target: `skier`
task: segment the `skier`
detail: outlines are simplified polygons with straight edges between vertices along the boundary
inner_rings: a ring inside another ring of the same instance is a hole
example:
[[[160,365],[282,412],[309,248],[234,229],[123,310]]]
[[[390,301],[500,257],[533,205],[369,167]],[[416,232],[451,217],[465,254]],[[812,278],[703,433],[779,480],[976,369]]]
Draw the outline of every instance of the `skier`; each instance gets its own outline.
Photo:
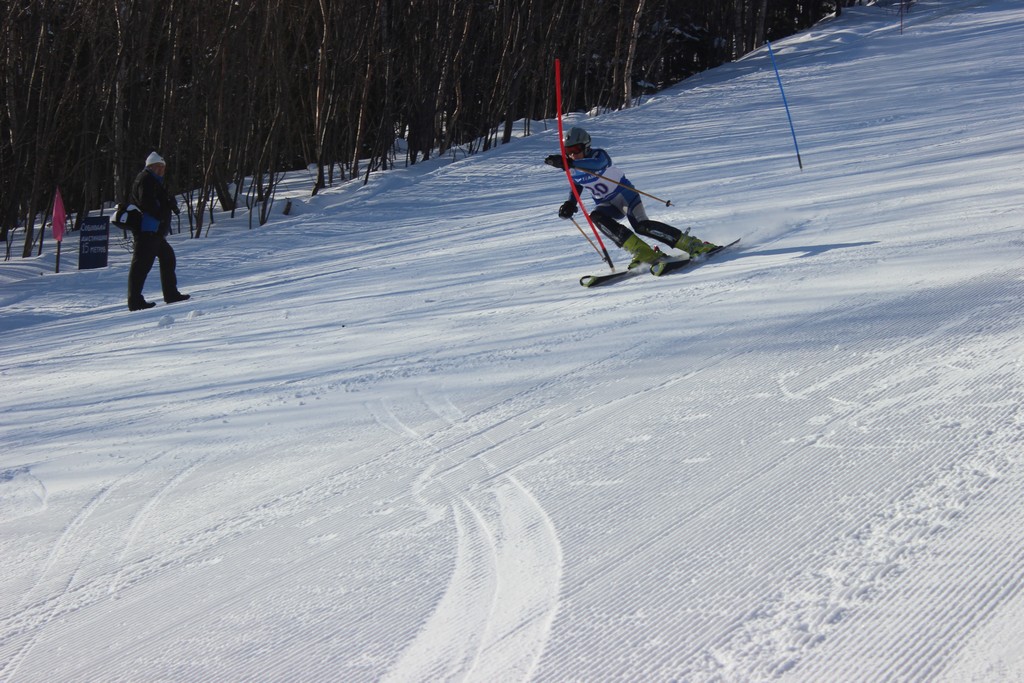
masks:
[[[179,210],[176,202],[169,194],[164,186],[165,160],[155,151],[146,158],[146,166],[134,180],[129,200],[142,211],[141,229],[134,231],[134,250],[128,277],[128,309],[134,311],[153,307],[156,303],[145,301],[142,291],[145,281],[155,260],[159,260],[160,277],[164,302],[171,303],[188,300],[190,295],[179,292],[177,288],[176,269],[176,257],[173,249],[165,237],[170,231],[170,218],[172,213],[177,214]]]
[[[654,263],[664,255],[657,247],[653,248],[617,220],[626,217],[635,232],[695,256],[714,249],[716,245],[689,235],[672,226],[649,219],[640,197],[622,171],[615,167],[609,154],[603,149],[591,149],[591,136],[582,128],[573,126],[565,137],[565,151],[572,178],[578,192],[585,188],[589,190],[596,204],[590,215],[601,231],[619,247],[629,252],[634,257],[627,269],[632,269],[643,263]],[[569,199],[560,206],[558,216],[569,220],[578,210],[575,195],[571,193]],[[563,169],[563,157],[559,154],[551,154],[544,160],[547,165]]]

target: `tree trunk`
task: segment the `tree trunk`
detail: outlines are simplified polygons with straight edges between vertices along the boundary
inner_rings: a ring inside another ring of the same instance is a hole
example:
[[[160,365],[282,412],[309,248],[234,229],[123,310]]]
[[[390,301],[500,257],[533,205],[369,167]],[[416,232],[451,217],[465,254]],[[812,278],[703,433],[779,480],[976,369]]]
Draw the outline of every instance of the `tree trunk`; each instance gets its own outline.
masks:
[[[623,67],[623,92],[624,108],[631,108],[633,97],[632,90],[633,76],[632,76],[636,54],[637,44],[639,37],[641,17],[643,13],[645,4],[645,0],[638,0],[631,28],[625,63]]]

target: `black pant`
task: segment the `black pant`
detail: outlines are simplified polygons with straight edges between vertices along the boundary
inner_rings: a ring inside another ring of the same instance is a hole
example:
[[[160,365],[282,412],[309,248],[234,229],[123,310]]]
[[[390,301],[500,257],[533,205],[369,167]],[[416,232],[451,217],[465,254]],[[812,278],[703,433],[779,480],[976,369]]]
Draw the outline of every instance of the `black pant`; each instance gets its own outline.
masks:
[[[142,291],[147,277],[155,260],[159,260],[160,277],[163,296],[165,300],[175,297],[178,293],[176,275],[176,257],[173,249],[162,234],[155,232],[136,232],[134,239],[134,250],[128,277],[128,297],[129,303],[142,301],[144,299]]]

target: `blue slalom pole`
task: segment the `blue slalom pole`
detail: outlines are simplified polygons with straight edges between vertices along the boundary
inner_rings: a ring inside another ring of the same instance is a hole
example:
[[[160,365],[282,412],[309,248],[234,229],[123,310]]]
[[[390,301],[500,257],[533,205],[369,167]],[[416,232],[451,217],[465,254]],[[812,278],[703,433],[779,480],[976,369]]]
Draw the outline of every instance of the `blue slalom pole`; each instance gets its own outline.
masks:
[[[779,72],[771,45],[770,41],[766,41],[768,48],[772,64],[775,71],[782,98],[792,135],[800,171],[803,167],[796,135],[788,104]]]

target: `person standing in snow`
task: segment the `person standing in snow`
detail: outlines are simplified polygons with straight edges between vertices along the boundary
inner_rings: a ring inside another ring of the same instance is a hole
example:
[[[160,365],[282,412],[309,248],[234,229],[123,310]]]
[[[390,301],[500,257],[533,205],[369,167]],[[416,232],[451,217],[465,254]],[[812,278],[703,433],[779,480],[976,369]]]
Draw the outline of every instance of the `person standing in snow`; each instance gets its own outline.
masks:
[[[643,263],[653,263],[663,256],[658,248],[653,248],[617,220],[627,218],[632,228],[638,233],[695,256],[714,249],[716,245],[689,235],[670,225],[649,219],[640,197],[622,171],[615,167],[609,154],[603,149],[591,148],[591,137],[582,127],[572,127],[565,137],[566,161],[578,193],[588,188],[595,202],[595,208],[589,213],[601,231],[619,247],[624,249],[634,257],[628,268],[632,269]],[[569,199],[560,206],[558,216],[569,220],[579,209],[574,194],[570,193]],[[547,165],[563,169],[563,157],[559,154],[551,154],[544,160]]]
[[[180,213],[177,204],[167,191],[164,182],[166,162],[155,150],[147,157],[144,168],[134,180],[128,200],[142,211],[141,228],[134,234],[134,250],[128,277],[128,306],[131,311],[142,310],[155,306],[155,302],[146,301],[142,292],[147,277],[155,260],[159,261],[160,275],[163,297],[167,304],[189,299],[190,295],[178,291],[176,273],[176,257],[173,249],[165,238],[170,231],[171,215]]]

